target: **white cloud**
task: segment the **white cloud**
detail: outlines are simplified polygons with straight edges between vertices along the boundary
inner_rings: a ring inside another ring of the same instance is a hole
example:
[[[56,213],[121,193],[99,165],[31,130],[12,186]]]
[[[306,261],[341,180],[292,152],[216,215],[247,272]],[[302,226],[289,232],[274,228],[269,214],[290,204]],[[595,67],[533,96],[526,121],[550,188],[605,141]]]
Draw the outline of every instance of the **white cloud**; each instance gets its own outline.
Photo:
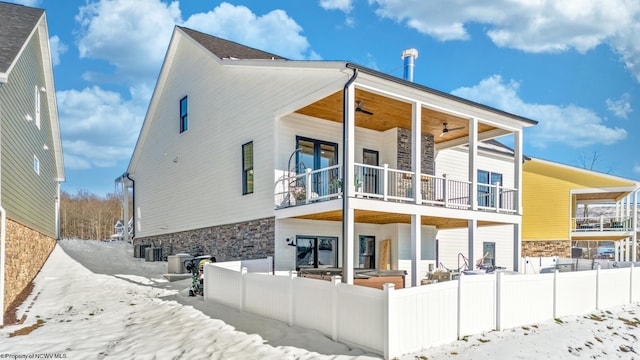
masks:
[[[611,111],[616,116],[624,119],[628,119],[628,114],[633,111],[631,107],[630,99],[630,95],[625,92],[619,100],[615,100],[607,99],[606,101],[606,105],[609,111]]]
[[[182,25],[202,32],[234,41],[292,59],[306,59],[315,58],[319,56],[311,51],[307,39],[301,35],[302,29],[284,10],[274,10],[266,14],[259,16],[255,14],[248,8],[244,6],[235,6],[228,3],[222,3],[209,12],[195,14],[190,17]]]
[[[181,22],[181,15],[177,1],[167,5],[158,0],[103,0],[81,7],[76,19],[81,25],[78,41],[79,57],[105,60],[115,67],[115,75],[119,77],[121,81],[143,81],[149,83],[154,83],[163,59],[175,24]]]
[[[393,19],[441,41],[470,39],[467,27],[471,24],[479,24],[486,25],[486,33],[497,46],[512,48],[534,53],[566,51],[572,49],[582,53],[586,52],[601,44],[606,44],[619,54],[626,66],[640,82],[640,39],[637,35],[640,31],[640,2],[635,1],[617,0],[518,1],[504,0],[476,3],[460,0],[437,0],[433,1],[411,0],[368,0],[378,6],[376,13],[381,17]]]
[[[49,41],[51,54],[52,64],[54,67],[60,63],[60,56],[68,51],[68,46],[63,42],[60,39],[57,35],[53,35],[55,36],[50,37]]]
[[[353,6],[352,1],[350,0],[320,0],[319,4],[323,9],[328,10],[339,10],[348,13],[352,10]]]
[[[293,59],[319,59],[319,55],[311,50],[305,37],[301,35],[302,28],[282,10],[274,10],[260,17],[246,7],[223,3],[208,12],[195,14],[184,22],[177,1],[166,3],[159,0],[102,0],[83,5],[75,19],[81,25],[77,37],[78,49],[81,57],[107,61],[114,69],[114,73],[87,72],[82,75],[84,80],[102,83],[136,84],[129,87],[129,100],[115,92],[107,91],[96,86],[79,90],[58,91],[58,104],[66,167],[82,169],[113,166],[117,161],[128,159],[131,155],[165,54],[175,25],[182,25]]]
[[[627,132],[621,128],[614,128],[606,126],[603,119],[591,110],[573,105],[562,106],[545,104],[533,104],[524,102],[518,95],[519,83],[512,81],[507,83],[499,76],[495,75],[481,81],[477,86],[459,88],[451,92],[455,95],[492,106],[502,110],[520,115],[538,121],[538,125],[531,128],[527,142],[539,147],[544,147],[557,143],[567,144],[573,147],[582,147],[597,144],[612,144],[627,137]]]
[[[128,159],[132,152],[146,110],[145,106],[133,100],[125,101],[119,93],[104,90],[95,86],[81,90],[70,90],[57,92],[59,114],[61,131],[65,156],[65,163],[67,167],[85,169],[91,167],[106,167],[115,165],[119,160]],[[131,93],[147,91],[132,88]]]

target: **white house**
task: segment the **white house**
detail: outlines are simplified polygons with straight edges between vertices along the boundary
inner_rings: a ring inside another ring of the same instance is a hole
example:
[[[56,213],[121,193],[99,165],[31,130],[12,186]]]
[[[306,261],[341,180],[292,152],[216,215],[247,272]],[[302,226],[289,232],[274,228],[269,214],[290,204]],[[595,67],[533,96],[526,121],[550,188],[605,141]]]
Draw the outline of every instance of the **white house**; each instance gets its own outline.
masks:
[[[118,180],[133,189],[134,243],[162,246],[165,252],[211,253],[219,260],[248,259],[273,255],[277,270],[317,267],[343,268],[343,281],[351,283],[357,268],[407,271],[406,285],[418,283],[430,267],[437,267],[437,258],[450,259],[460,253],[472,261],[484,255],[483,240],[478,237],[486,226],[507,226],[509,236],[495,238],[495,256],[502,266],[517,270],[520,246],[522,141],[524,128],[537,122],[348,62],[340,61],[295,61],[185,28],[176,26],[129,168]],[[479,146],[483,141],[509,135],[513,142],[513,152],[496,160]],[[449,246],[445,232],[453,230],[466,234],[463,242],[455,235],[455,246]],[[486,178],[484,172],[504,174],[503,179]]]

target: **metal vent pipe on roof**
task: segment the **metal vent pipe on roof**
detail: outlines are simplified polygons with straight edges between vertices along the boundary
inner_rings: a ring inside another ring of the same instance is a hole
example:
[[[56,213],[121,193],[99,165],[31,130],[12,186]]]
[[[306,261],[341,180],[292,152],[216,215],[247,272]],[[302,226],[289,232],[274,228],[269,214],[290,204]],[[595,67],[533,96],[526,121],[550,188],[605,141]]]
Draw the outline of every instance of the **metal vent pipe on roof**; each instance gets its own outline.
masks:
[[[402,58],[404,61],[404,72],[403,79],[409,81],[413,82],[414,68],[414,62],[416,58],[417,60],[418,55],[418,51],[414,47],[409,49],[405,49],[402,53]]]

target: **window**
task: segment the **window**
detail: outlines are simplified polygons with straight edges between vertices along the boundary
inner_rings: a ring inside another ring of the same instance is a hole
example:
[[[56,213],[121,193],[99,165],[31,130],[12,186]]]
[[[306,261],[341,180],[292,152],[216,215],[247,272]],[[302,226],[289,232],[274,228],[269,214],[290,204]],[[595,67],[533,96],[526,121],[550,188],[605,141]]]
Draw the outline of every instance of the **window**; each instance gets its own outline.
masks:
[[[33,165],[34,167],[34,172],[39,175],[40,174],[39,163],[39,159],[34,155],[33,159],[34,159]]]
[[[254,172],[253,168],[254,164],[253,155],[253,142],[248,142],[242,146],[242,181],[243,195],[249,194],[253,193],[254,189]]]
[[[364,167],[362,170],[362,179],[360,180],[363,184],[363,192],[370,193],[381,194],[383,191],[379,191],[378,170],[374,168]],[[375,167],[379,166],[379,152],[375,150],[363,149],[363,163],[366,165],[376,166]]]
[[[40,129],[41,125],[41,114],[40,116],[41,100],[40,91],[37,85],[35,87],[35,123],[37,128]]]
[[[302,236],[298,235],[296,238],[296,269],[305,268],[332,267],[337,267],[338,261],[338,237],[310,236]]]
[[[482,267],[488,267],[490,268],[495,266],[495,259],[496,243],[494,242],[483,242],[483,254]]]
[[[296,154],[296,162],[295,169],[289,169],[299,174],[303,174],[307,169],[316,170],[330,167],[338,163],[338,145],[335,143],[296,136],[296,149],[299,149]],[[332,193],[331,186],[338,177],[339,169],[334,167],[333,170],[327,173],[318,172],[313,175],[311,179],[311,191],[321,196]]]
[[[188,100],[187,95],[180,100],[180,133],[182,133],[188,130]]]
[[[498,173],[493,173],[488,171],[482,170],[478,170],[477,176],[478,186],[478,194],[477,196],[478,206],[491,207],[496,207],[495,201],[496,189],[496,183],[500,186],[502,186],[502,174]],[[480,185],[485,184],[487,185]]]

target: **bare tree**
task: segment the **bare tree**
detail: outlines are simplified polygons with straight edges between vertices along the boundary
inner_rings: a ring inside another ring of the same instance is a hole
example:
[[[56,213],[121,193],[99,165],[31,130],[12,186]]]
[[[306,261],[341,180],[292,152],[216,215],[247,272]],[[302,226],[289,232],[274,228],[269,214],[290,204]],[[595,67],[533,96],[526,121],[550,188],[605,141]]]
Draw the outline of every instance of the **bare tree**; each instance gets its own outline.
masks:
[[[80,190],[74,195],[64,192],[61,193],[61,208],[60,212],[61,216],[60,220],[61,224],[61,237],[66,238],[93,239],[101,240],[109,237],[114,231],[114,224],[120,219],[121,207],[118,198],[113,194],[108,194],[103,198],[84,190]]]

